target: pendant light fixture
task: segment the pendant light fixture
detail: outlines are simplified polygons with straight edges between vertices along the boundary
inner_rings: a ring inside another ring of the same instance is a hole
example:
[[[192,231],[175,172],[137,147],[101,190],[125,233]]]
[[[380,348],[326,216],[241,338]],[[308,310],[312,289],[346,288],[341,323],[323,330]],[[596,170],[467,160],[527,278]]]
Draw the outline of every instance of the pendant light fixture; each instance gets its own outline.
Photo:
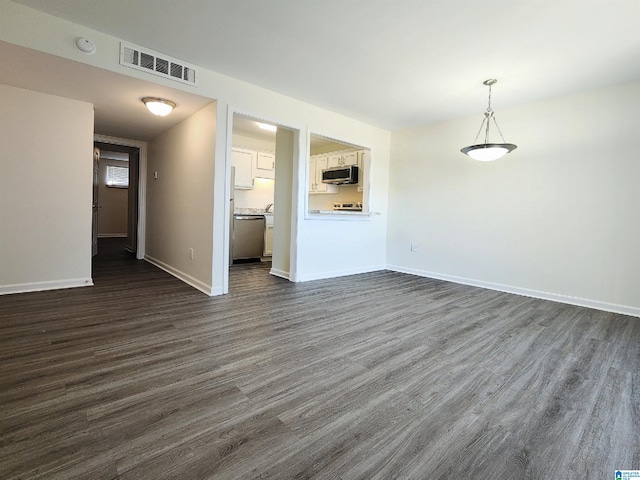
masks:
[[[174,102],[162,98],[152,97],[145,97],[141,99],[145,105],[150,112],[155,115],[160,116],[165,116],[169,114],[177,106]]]
[[[517,148],[515,144],[506,143],[495,118],[494,112],[491,108],[491,88],[498,81],[495,79],[489,79],[482,82],[489,87],[488,108],[484,114],[484,118],[473,145],[462,148],[461,152],[468,155],[475,160],[484,161],[492,161],[498,159]],[[489,134],[491,119],[499,133],[503,143],[489,143]],[[480,144],[476,143],[486,122],[484,143]]]

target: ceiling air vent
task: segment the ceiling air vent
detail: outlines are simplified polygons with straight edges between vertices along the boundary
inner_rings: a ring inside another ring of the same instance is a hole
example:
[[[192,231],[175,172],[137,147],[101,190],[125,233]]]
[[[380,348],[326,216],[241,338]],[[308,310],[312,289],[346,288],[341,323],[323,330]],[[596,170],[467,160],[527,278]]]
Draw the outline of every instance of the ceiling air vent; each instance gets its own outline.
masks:
[[[197,86],[197,79],[195,67],[162,54],[138,47],[121,43],[120,46],[120,64],[122,65],[194,86]]]

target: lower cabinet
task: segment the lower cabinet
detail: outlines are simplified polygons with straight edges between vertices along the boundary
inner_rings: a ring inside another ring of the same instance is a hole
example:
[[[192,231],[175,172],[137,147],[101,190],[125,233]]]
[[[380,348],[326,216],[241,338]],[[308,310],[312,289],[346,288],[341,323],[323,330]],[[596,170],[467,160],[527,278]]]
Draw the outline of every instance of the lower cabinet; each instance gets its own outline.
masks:
[[[263,256],[272,256],[273,252],[273,234],[274,230],[273,223],[273,215],[265,215],[265,230],[264,247],[264,251]]]

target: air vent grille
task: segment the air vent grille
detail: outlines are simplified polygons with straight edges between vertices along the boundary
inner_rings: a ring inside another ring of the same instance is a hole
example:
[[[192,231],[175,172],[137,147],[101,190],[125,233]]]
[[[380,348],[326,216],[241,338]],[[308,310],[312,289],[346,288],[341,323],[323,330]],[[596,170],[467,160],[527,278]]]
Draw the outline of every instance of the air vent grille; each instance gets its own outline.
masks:
[[[122,65],[194,86],[197,86],[197,80],[196,69],[192,66],[185,63],[162,54],[138,47],[121,43],[120,46],[120,64]]]

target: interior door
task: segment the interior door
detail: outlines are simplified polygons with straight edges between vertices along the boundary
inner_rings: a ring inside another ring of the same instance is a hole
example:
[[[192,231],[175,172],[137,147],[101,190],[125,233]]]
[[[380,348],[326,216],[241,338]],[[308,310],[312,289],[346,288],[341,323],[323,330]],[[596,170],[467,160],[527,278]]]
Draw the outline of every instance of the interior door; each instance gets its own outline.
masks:
[[[98,210],[100,206],[98,197],[99,193],[99,165],[100,151],[98,147],[94,147],[93,160],[93,189],[92,212],[92,257],[98,254]]]

